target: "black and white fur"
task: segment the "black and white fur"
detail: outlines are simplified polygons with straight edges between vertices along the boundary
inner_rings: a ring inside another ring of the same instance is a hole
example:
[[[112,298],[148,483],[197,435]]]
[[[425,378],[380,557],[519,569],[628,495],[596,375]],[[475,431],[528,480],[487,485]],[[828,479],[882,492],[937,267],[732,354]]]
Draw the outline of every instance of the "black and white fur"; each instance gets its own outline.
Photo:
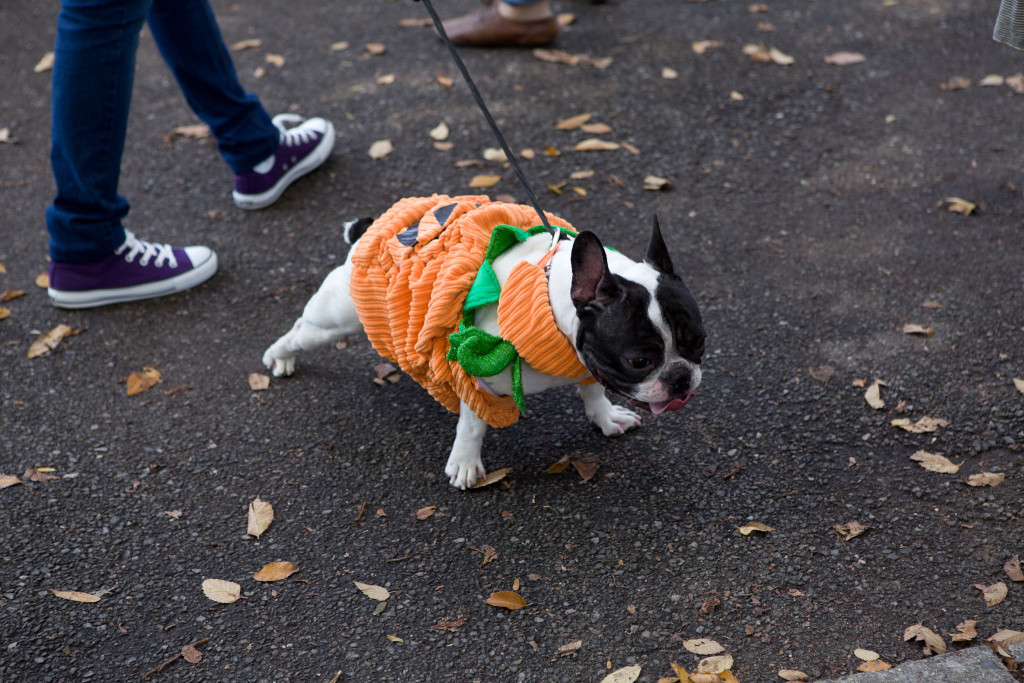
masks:
[[[656,217],[645,261],[636,263],[618,252],[605,250],[595,234],[584,230],[575,239],[561,241],[549,264],[549,296],[557,328],[568,338],[597,383],[579,387],[588,418],[607,436],[619,435],[641,423],[638,413],[610,402],[604,388],[655,414],[684,407],[700,383],[705,334],[696,301],[674,269]],[[296,353],[325,345],[362,330],[349,290],[351,251],[346,263],[330,273],[289,332],[269,346],[262,361],[277,377],[293,374]],[[487,425],[462,402],[454,440],[445,470],[451,484],[465,490],[485,475],[480,450]],[[538,262],[550,247],[550,236],[540,233],[517,245],[495,259],[493,269],[503,285],[514,265],[522,261]],[[525,395],[572,383],[573,379],[543,375],[524,364],[522,380]],[[476,312],[477,327],[498,334],[496,305]],[[511,373],[509,369],[486,381],[497,394],[512,394]],[[346,224],[345,241],[354,242],[370,224],[368,218]]]

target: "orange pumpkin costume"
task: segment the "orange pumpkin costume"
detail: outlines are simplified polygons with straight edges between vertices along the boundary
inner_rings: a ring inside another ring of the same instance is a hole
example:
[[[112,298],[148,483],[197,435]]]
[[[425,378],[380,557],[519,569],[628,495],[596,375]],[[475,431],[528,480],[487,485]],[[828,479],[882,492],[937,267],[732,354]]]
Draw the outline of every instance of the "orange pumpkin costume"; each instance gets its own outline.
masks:
[[[510,226],[516,230],[513,239],[524,240],[541,221],[533,207],[492,201],[487,196],[437,196],[402,199],[376,221],[354,246],[350,291],[361,322],[375,350],[400,367],[449,410],[458,414],[461,399],[473,412],[491,426],[502,427],[516,422],[521,410],[512,396],[496,396],[484,387],[455,360],[449,360],[451,348],[450,336],[460,331],[460,323],[472,322],[473,302],[467,307],[467,297],[477,280],[496,279],[485,258],[496,226]],[[568,339],[556,327],[548,298],[547,279],[542,266],[523,262],[516,265],[501,288],[498,309],[499,332],[525,362],[542,374],[592,381]],[[548,213],[548,221],[572,232],[572,225]]]

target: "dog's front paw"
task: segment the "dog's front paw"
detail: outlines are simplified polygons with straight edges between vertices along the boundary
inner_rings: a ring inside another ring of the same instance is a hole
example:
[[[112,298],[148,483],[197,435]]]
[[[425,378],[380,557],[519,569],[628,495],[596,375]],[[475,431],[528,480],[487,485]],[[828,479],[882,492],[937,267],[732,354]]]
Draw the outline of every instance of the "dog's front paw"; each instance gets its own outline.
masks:
[[[295,362],[295,356],[284,356],[276,354],[274,348],[276,344],[267,349],[263,356],[262,360],[265,367],[270,370],[275,377],[289,376],[293,374]]]
[[[620,435],[633,428],[638,427],[641,423],[641,418],[639,414],[626,408],[609,403],[606,410],[599,411],[591,417],[591,421],[602,430],[603,434],[610,437]]]
[[[483,478],[486,474],[479,454],[458,454],[453,450],[445,469],[445,473],[449,478],[449,482],[452,486],[464,490],[473,486],[478,480]]]

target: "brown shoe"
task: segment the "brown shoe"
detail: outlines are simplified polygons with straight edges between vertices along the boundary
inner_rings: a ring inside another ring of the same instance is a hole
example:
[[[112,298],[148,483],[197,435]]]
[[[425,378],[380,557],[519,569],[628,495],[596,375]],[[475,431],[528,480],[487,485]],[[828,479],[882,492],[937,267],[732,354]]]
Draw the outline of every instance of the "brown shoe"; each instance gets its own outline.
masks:
[[[556,20],[552,17],[540,20],[520,22],[502,17],[493,3],[488,2],[467,15],[445,22],[443,27],[454,45],[489,47],[511,46],[532,47],[547,45],[553,42],[557,34]]]

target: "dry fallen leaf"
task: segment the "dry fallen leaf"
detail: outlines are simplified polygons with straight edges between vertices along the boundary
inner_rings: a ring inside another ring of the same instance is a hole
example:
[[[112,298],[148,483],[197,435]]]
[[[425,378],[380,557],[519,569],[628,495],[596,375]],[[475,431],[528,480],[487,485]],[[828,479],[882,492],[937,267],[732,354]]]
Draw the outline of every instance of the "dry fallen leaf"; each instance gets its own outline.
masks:
[[[572,459],[571,463],[581,477],[583,482],[587,482],[595,476],[601,464],[600,460],[596,458],[586,458],[582,459]]]
[[[974,639],[978,635],[975,627],[978,622],[975,620],[966,620],[957,625],[957,632],[950,635],[953,642],[966,642]]]
[[[499,175],[495,175],[482,174],[478,175],[475,175],[470,181],[468,185],[473,188],[487,188],[496,185],[503,178]]]
[[[381,43],[372,42],[370,43],[366,43],[364,47],[368,53],[378,56],[383,55],[386,51],[386,46]]]
[[[381,159],[389,155],[393,150],[393,146],[390,139],[381,140],[375,141],[371,146],[368,153],[371,158],[377,160]]]
[[[797,670],[783,669],[778,672],[779,677],[788,682],[805,682],[810,680],[808,675],[802,671]]]
[[[1004,564],[1004,569],[1007,575],[1012,581],[1019,582],[1024,582],[1024,572],[1022,572],[1021,561],[1019,555],[1015,555]]]
[[[0,489],[6,488],[15,485],[22,484],[22,480],[17,477],[8,475],[0,475]]]
[[[54,52],[50,51],[45,53],[32,70],[36,73],[41,73],[49,71],[53,68],[54,60]]]
[[[56,471],[51,467],[39,467],[35,468],[27,469],[23,476],[26,481],[41,482],[45,482],[60,479],[57,475],[52,472]]]
[[[262,500],[258,496],[248,505],[247,522],[247,534],[259,538],[266,530],[274,519],[274,511],[271,504]]]
[[[436,505],[430,505],[421,508],[416,511],[415,515],[416,519],[420,521],[424,521],[434,515],[436,511]]]
[[[275,53],[267,53],[265,56],[265,62],[271,64],[277,68],[281,68],[285,63],[285,59],[283,55]]]
[[[496,549],[490,545],[486,545],[481,549],[470,547],[468,549],[481,553],[483,557],[479,566],[481,568],[498,558],[498,555]],[[518,586],[514,586],[515,589]]]
[[[511,610],[517,610],[527,606],[526,601],[517,593],[513,591],[499,591],[491,594],[484,602],[493,606],[505,608]]]
[[[160,382],[162,379],[160,372],[154,368],[150,367],[145,367],[141,372],[132,372],[127,379],[126,384],[126,396],[133,396],[145,392]]]
[[[432,626],[427,630],[433,630],[440,631],[445,630],[450,632],[454,632],[463,625],[466,623],[466,616],[461,616],[456,619],[444,619],[440,622]]]
[[[1017,378],[1013,378],[1013,382],[1018,391],[1022,394],[1024,394],[1024,379]]]
[[[270,376],[259,373],[251,373],[248,377],[248,383],[252,391],[262,391],[268,389],[270,385]]]
[[[557,474],[566,470],[570,464],[570,460],[568,455],[563,455],[560,459],[547,468],[546,472],[552,474]]]
[[[893,668],[889,664],[879,659],[870,661],[863,662],[857,667],[856,671],[861,672],[877,672],[887,670]]]
[[[18,298],[24,295],[24,291],[22,290],[7,289],[0,294],[0,302],[7,302]]]
[[[774,528],[758,522],[752,522],[738,528],[739,532],[744,535],[749,535],[755,531],[767,533],[768,532],[774,531]]]
[[[1001,648],[1005,648],[1020,643],[1024,642],[1024,632],[1007,629],[1001,629],[986,640],[994,643]]]
[[[972,83],[971,79],[961,76],[953,76],[947,81],[939,85],[942,90],[951,91],[965,89],[970,87]]]
[[[902,329],[904,334],[913,335],[920,335],[929,337],[933,335],[934,331],[934,327],[925,327],[918,324],[905,324]]]
[[[707,638],[699,638],[695,639],[682,640],[683,647],[689,652],[702,656],[718,654],[725,651],[725,648],[715,641]]]
[[[983,472],[970,475],[966,481],[967,484],[973,487],[989,486],[993,487],[998,485],[1004,481],[1006,476],[1005,473]]]
[[[202,586],[203,592],[209,599],[219,603],[228,604],[233,603],[241,597],[241,586],[235,582],[211,578],[203,581]]]
[[[761,63],[773,63],[777,65],[787,66],[791,65],[795,62],[794,58],[782,52],[774,47],[768,48],[762,44],[751,44],[744,45],[742,50],[744,54],[750,57],[753,61]]]
[[[835,373],[835,367],[828,365],[822,365],[815,368],[808,368],[808,374],[815,380],[823,383],[827,383]]]
[[[0,320],[4,319],[10,316],[11,314],[11,310],[3,307],[0,307]]]
[[[864,395],[864,398],[871,408],[878,410],[884,408],[885,403],[880,396],[880,390],[882,386],[887,386],[886,383],[876,378],[873,383],[869,386]]]
[[[56,590],[51,588],[51,592],[56,596],[60,598],[76,602],[89,603],[94,603],[99,601],[100,597],[94,594],[76,591]]]
[[[49,276],[48,272],[43,272],[36,277],[34,281],[37,287],[43,289],[47,289],[49,286]]]
[[[207,124],[200,124],[193,124],[180,126],[173,128],[170,132],[163,136],[165,140],[170,140],[176,137],[181,137],[199,139],[208,138],[211,134]]]
[[[913,423],[907,418],[901,418],[892,420],[890,424],[893,426],[898,427],[912,433],[928,433],[936,431],[940,427],[946,427],[950,423],[944,419],[925,416]]]
[[[908,641],[915,639],[925,643],[926,654],[936,653],[940,654],[946,652],[946,646],[942,638],[938,634],[919,623],[910,626],[905,629],[903,640]]]
[[[880,655],[876,652],[866,649],[858,648],[854,650],[854,655],[859,659],[863,661],[873,661],[879,659]]]
[[[1006,584],[1002,582],[998,582],[988,586],[980,584],[974,584],[974,587],[981,590],[987,606],[992,607],[997,605],[1003,601],[1007,595],[1008,591]]]
[[[359,590],[367,597],[378,602],[386,602],[390,597],[390,593],[385,587],[354,581],[354,583]]]
[[[254,580],[262,582],[272,582],[284,579],[296,572],[299,568],[291,562],[283,561],[275,561],[267,564],[252,576]]]
[[[558,130],[574,130],[578,128],[588,121],[593,116],[588,113],[581,114],[566,118],[558,121],[555,127]]]
[[[678,73],[675,69],[668,67],[662,67],[661,74],[662,78],[669,80],[673,80],[678,78]]]
[[[30,345],[27,356],[29,358],[35,358],[46,354],[57,346],[64,338],[73,334],[72,328],[66,324],[62,324],[41,335]]]
[[[979,81],[979,85],[983,87],[1003,86],[1007,80],[1001,74],[991,74],[987,75]]]
[[[960,465],[954,464],[944,456],[920,450],[910,456],[911,459],[917,462],[926,469],[933,472],[948,474],[954,474],[958,472]]]
[[[576,144],[572,149],[575,151],[610,151],[620,149],[622,145],[615,142],[602,140],[598,138],[589,138]]]
[[[230,51],[241,51],[262,46],[262,40],[258,38],[251,38],[235,42],[230,45]]]
[[[202,658],[201,654],[193,645],[186,645],[181,648],[182,657],[189,663],[196,664],[200,662]]]
[[[643,190],[657,191],[669,189],[672,185],[668,179],[659,176],[651,175],[647,175],[644,179]]]
[[[641,673],[642,665],[631,665],[615,670],[602,678],[600,683],[633,683],[637,680]]]
[[[338,41],[331,44],[329,48],[330,51],[333,52],[343,51],[349,49],[350,45],[349,41]]]
[[[584,132],[591,135],[600,135],[610,133],[612,132],[612,128],[607,124],[599,122],[587,123],[582,125],[580,129]]]
[[[827,63],[840,66],[844,66],[858,64],[864,62],[866,58],[862,53],[841,51],[827,56],[824,59]]]
[[[724,43],[717,40],[701,40],[691,42],[691,48],[693,52],[699,55],[703,54],[710,49],[723,47]]]
[[[429,131],[429,136],[436,141],[444,141],[449,137],[450,133],[449,129],[446,123],[443,121]]]
[[[848,541],[855,537],[864,533],[869,527],[856,521],[851,521],[844,524],[837,524],[832,528],[841,536],[844,541]]]
[[[396,80],[396,74],[390,73],[378,77],[375,82],[379,85],[389,85],[393,84]]]
[[[948,197],[943,200],[948,205],[947,210],[967,216],[975,212],[977,208],[977,204],[958,197]]]
[[[471,488],[480,488],[488,486],[501,480],[511,471],[510,468],[502,468],[490,472],[483,478],[477,481]]]
[[[709,673],[719,675],[732,668],[733,664],[733,660],[732,656],[728,654],[707,657],[700,661],[697,669],[699,673]]]
[[[573,654],[580,650],[582,646],[582,640],[576,640],[561,646],[555,651],[555,656],[564,656]]]

